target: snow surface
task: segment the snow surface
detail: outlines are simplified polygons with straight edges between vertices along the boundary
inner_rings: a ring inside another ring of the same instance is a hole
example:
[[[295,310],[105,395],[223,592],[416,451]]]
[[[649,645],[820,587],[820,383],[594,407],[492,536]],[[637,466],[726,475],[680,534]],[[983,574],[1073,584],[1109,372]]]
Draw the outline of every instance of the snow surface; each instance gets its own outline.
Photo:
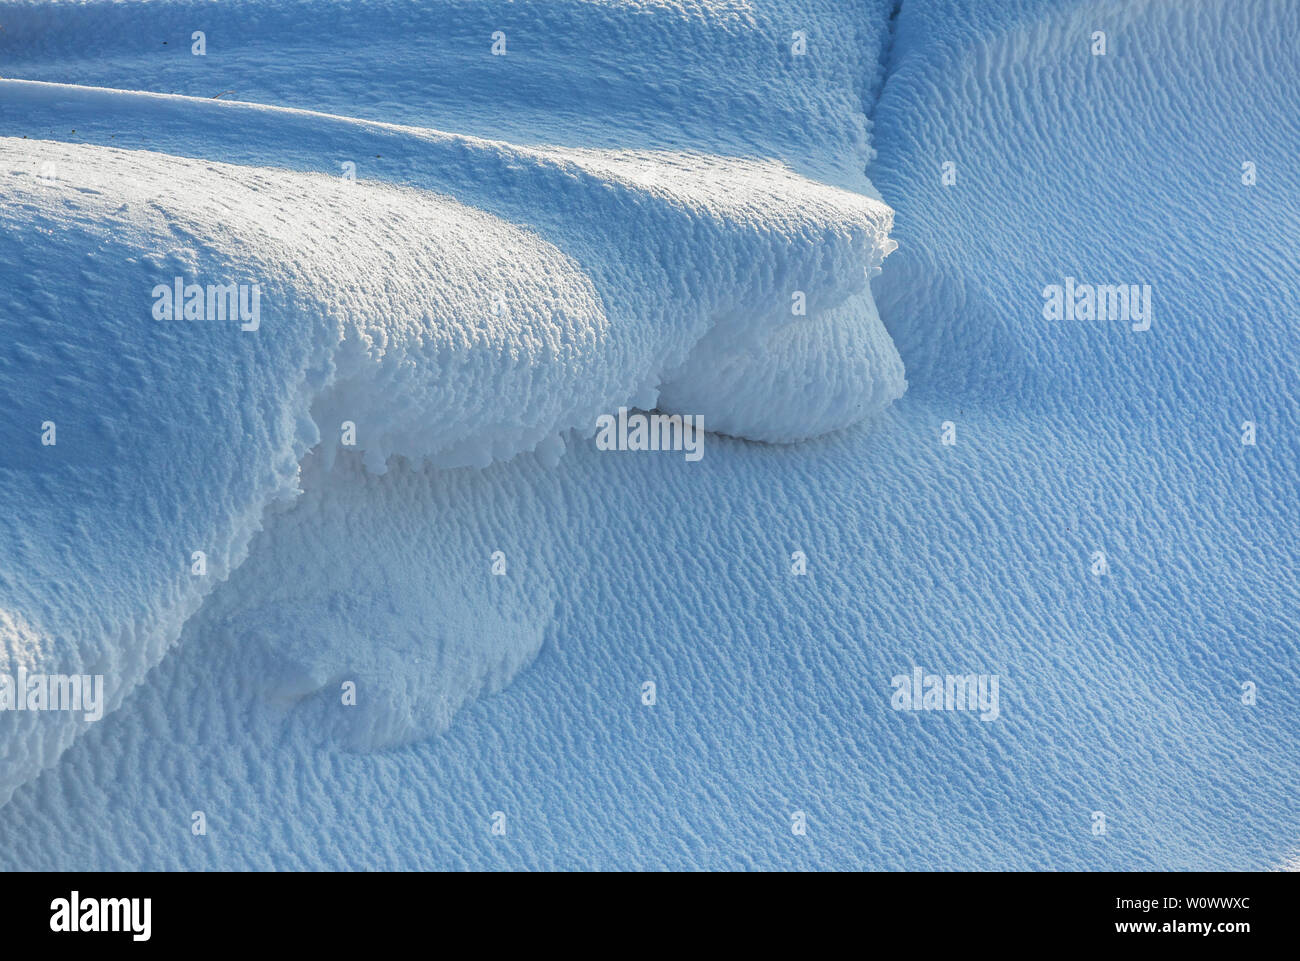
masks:
[[[1254,868],[1293,864],[1298,840],[1296,258],[1300,9],[1297,3],[666,3],[161,3],[0,3],[0,316],[6,347],[0,354],[0,667],[105,673],[114,712],[91,726],[71,715],[0,713],[0,866],[51,868],[495,867]],[[595,416],[625,405],[704,415],[705,458],[596,450]],[[262,326],[152,319],[150,290],[173,277],[262,283]],[[1041,289],[1066,278],[1153,285],[1154,324],[1141,333],[1118,321],[1045,321]],[[890,710],[891,678],[911,670],[1001,675],[1001,718]],[[342,421],[358,424],[357,452],[339,447]],[[39,446],[45,419],[58,422],[58,446]],[[195,549],[208,552],[209,575],[189,575]],[[1107,56],[1089,54],[1094,29],[1108,31]],[[194,29],[207,31],[207,56],[188,53]],[[1241,445],[1241,421],[1258,422],[1258,445]],[[810,52],[792,57],[790,31],[803,29]],[[507,812],[507,837],[490,834],[491,812]],[[190,834],[191,811],[205,811],[209,835]],[[808,835],[791,834],[792,811],[808,813]],[[808,576],[790,575],[792,552],[808,556]],[[1244,680],[1259,684],[1259,704],[1241,704]],[[490,55],[495,29],[506,31],[508,55]]]

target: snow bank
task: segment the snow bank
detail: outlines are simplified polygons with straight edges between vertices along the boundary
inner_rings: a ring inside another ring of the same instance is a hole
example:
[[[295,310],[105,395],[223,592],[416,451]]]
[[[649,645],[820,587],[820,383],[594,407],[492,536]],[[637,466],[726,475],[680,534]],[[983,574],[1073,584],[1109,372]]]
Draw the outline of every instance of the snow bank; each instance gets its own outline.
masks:
[[[159,658],[208,591],[238,565],[268,503],[297,491],[298,461],[318,443],[326,469],[341,446],[354,446],[377,474],[395,454],[443,467],[482,466],[534,449],[553,464],[570,432],[592,434],[598,415],[628,404],[702,415],[706,425],[761,440],[789,440],[851,423],[902,394],[902,370],[865,287],[888,250],[889,209],[867,197],[805,180],[774,164],[674,154],[665,184],[642,185],[645,157],[619,153],[546,151],[281,110],[5,81],[6,102],[31,104],[22,126],[50,108],[91,136],[111,118],[127,140],[132,124],[164,124],[164,139],[206,143],[200,132],[218,115],[228,138],[300,125],[299,150],[346,127],[356,140],[380,137],[424,172],[419,189],[267,167],[239,166],[154,152],[7,137],[0,144],[5,181],[0,265],[25,282],[8,287],[0,317],[23,362],[5,374],[15,405],[3,474],[7,501],[41,505],[7,523],[1,606],[33,625],[29,632],[5,631],[5,663],[33,660],[51,673],[105,673],[111,709]],[[0,723],[19,726],[0,787],[5,793],[58,755],[81,724],[66,716],[7,714]],[[157,319],[177,279],[184,285],[257,287],[260,313],[255,325],[231,319]],[[40,425],[58,423],[57,444],[41,446]],[[524,651],[504,658],[520,664],[538,643],[535,628]],[[23,545],[62,545],[57,560]],[[194,551],[205,553],[206,573],[191,573]],[[375,720],[377,742],[399,737]]]
[[[25,504],[0,526],[1,666],[106,674],[110,711],[158,660],[215,585],[239,567],[270,503],[299,493],[299,463],[311,448],[323,513],[354,516],[329,467],[348,441],[374,474],[399,455],[441,467],[485,465],[533,450],[549,465],[602,414],[625,404],[702,415],[706,427],[760,440],[789,441],[849,424],[902,394],[902,369],[866,287],[889,249],[890,210],[868,197],[866,123],[859,108],[883,39],[883,3],[868,21],[824,3],[768,10],[727,3],[586,4],[180,3],[3,3],[6,75],[69,84],[0,79],[0,270],[0,326],[14,349],[0,385],[11,400],[0,479],[6,503]],[[535,654],[547,598],[458,613],[450,602],[466,585],[425,565],[432,605],[419,616],[443,651],[461,646],[460,669],[429,676],[364,708],[342,739],[356,746],[396,742],[441,727],[457,705]],[[4,713],[0,798],[58,756],[83,724],[65,715]],[[154,289],[183,284],[257,286],[259,329],[228,322],[154,319]],[[331,674],[343,640],[325,619],[318,638],[264,671],[281,700]],[[495,642],[470,645],[468,627],[496,619]],[[300,573],[301,591],[343,578],[321,574]],[[822,55],[794,59],[796,30]],[[391,623],[381,639],[401,648],[402,624]],[[57,422],[56,445],[39,444],[45,421]],[[492,56],[497,29],[504,30],[507,56]]]
[[[182,640],[117,712],[73,743],[57,766],[19,788],[0,818],[0,868],[624,868],[1241,869],[1275,865],[1295,852],[1297,671],[1295,252],[1296,4],[905,0],[889,29],[890,4],[804,3],[112,3],[2,4],[5,74],[48,83],[0,82],[5,237],[0,390],[15,415],[0,420],[0,553],[0,622],[9,663],[112,669],[119,695],[179,630]],[[581,437],[592,409],[632,401],[706,413],[706,425],[751,438],[790,440],[845,423],[902,388],[864,280],[890,245],[884,208],[862,201],[868,130],[899,246],[871,291],[908,368],[908,397],[862,429],[788,447],[709,437],[704,460],[604,452]],[[258,332],[153,322],[138,302],[159,268],[265,276],[265,321]],[[1002,676],[999,721],[892,711],[890,676],[915,666]],[[1154,326],[1046,320],[1039,292],[1066,279],[1152,285]],[[3,719],[8,784],[47,764],[80,726],[29,715]],[[72,141],[64,189],[35,189],[51,141]],[[194,543],[210,544],[207,579],[188,574]],[[54,408],[60,444],[38,448],[39,424]],[[338,450],[343,418],[357,423],[358,450]],[[508,840],[487,831],[494,810],[509,812]],[[194,808],[208,812],[209,836],[187,832]],[[519,295],[495,312],[489,280]],[[188,53],[193,29],[207,29],[207,57]],[[788,53],[806,18],[809,56]],[[488,51],[498,26],[508,35],[508,57]],[[793,810],[809,815],[806,837],[788,831]]]

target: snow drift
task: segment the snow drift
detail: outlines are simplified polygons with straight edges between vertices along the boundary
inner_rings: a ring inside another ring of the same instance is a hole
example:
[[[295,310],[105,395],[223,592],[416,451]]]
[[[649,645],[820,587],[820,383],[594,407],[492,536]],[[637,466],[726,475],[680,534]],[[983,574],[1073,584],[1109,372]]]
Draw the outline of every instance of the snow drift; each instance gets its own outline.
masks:
[[[443,868],[1242,869],[1294,862],[1299,817],[1297,559],[1296,202],[1299,5],[1271,0],[1123,3],[1100,0],[904,0],[903,4],[728,0],[133,3],[2,3],[0,104],[4,350],[0,530],[0,630],[20,663],[119,669],[119,692],[180,635],[124,705],[17,790],[0,817],[0,868]],[[877,409],[902,386],[891,338],[907,369],[908,395],[861,427],[786,446],[709,435],[703,460],[606,452],[583,440],[592,411],[631,402],[691,411],[740,438],[795,441]],[[149,285],[199,268],[266,286],[260,330],[151,318]],[[891,710],[890,676],[915,668],[1001,676],[997,722]],[[1040,291],[1065,279],[1151,285],[1154,325],[1045,318]],[[0,732],[10,784],[50,762],[78,727],[31,716]],[[209,544],[210,574],[189,575],[195,542]],[[59,420],[59,445],[39,447],[40,422]],[[358,449],[340,448],[341,420],[356,423]],[[509,812],[508,838],[487,831],[495,810]],[[208,813],[209,836],[189,834],[193,809]]]
[[[866,196],[808,181],[775,164],[678,154],[655,158],[669,173],[660,184],[643,185],[646,157],[618,152],[534,150],[428,131],[360,124],[294,111],[8,81],[1,86],[8,105],[25,103],[27,124],[53,108],[87,134],[111,116],[118,132],[162,121],[171,143],[221,117],[230,136],[300,125],[298,160],[311,140],[347,126],[354,138],[385,138],[389,153],[410,157],[420,188],[96,145],[4,138],[0,143],[5,182],[0,265],[26,282],[9,288],[1,317],[22,364],[6,377],[14,402],[4,475],[7,501],[43,507],[8,519],[1,605],[39,635],[5,633],[5,664],[29,661],[50,672],[105,674],[112,709],[154,664],[210,589],[239,564],[268,504],[297,491],[298,463],[316,445],[327,468],[340,445],[355,446],[375,473],[396,455],[442,467],[483,466],[532,450],[553,464],[570,432],[589,437],[599,415],[625,404],[700,415],[710,428],[758,440],[790,441],[843,426],[882,408],[904,390],[901,364],[874,310],[866,283],[890,249],[888,208]],[[57,715],[9,715],[0,724],[19,725],[0,786],[6,791],[58,756],[80,723]],[[182,292],[232,284],[258,288],[258,327],[221,318],[157,308],[178,281]],[[56,421],[57,445],[42,447],[38,427]],[[58,561],[22,547],[59,542]],[[195,551],[206,554],[206,573],[191,571]]]

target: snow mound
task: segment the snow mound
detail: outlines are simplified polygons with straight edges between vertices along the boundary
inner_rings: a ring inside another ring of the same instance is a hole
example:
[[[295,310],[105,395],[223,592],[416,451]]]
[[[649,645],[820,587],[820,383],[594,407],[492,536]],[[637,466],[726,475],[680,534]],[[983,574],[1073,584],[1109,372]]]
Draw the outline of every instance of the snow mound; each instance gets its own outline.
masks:
[[[297,493],[300,460],[316,445],[326,470],[339,449],[355,447],[375,474],[396,454],[441,467],[483,466],[532,450],[552,464],[571,433],[590,435],[599,415],[626,404],[702,415],[704,424],[760,440],[788,440],[847,424],[882,407],[903,391],[902,367],[871,305],[866,283],[888,250],[889,209],[867,197],[807,181],[774,164],[675,154],[670,184],[649,189],[636,183],[642,157],[524,149],[447,135],[390,129],[356,134],[400,139],[442,191],[95,145],[0,139],[4,198],[0,269],[28,281],[0,292],[0,321],[17,361],[4,369],[6,392],[15,398],[0,475],[7,502],[38,505],[4,523],[0,606],[11,613],[0,670],[28,660],[47,672],[104,674],[111,710],[158,660],[211,588],[239,565],[269,503]],[[66,114],[113,105],[197,130],[217,110],[230,128],[283,121],[341,127],[344,121],[295,112],[5,82],[7,98],[58,102]],[[84,723],[67,715],[5,713],[0,720],[11,731],[0,796],[55,759]],[[410,711],[399,705],[356,743],[391,743]],[[782,372],[750,379],[742,393],[707,373],[730,366]],[[522,664],[539,643],[534,629],[519,653],[484,656],[493,664]],[[221,291],[226,284],[241,288],[223,320]],[[42,446],[40,427],[56,422],[55,446]],[[468,668],[461,693],[489,681]],[[806,314],[792,309],[795,289],[809,304]],[[445,712],[409,730],[437,728]],[[236,301],[256,314],[235,316]]]

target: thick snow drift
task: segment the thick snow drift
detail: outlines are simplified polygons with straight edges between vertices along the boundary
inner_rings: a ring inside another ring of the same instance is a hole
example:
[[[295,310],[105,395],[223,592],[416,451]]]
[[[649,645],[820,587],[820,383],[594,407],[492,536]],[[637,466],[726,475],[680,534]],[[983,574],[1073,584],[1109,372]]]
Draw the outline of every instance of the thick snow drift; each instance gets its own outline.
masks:
[[[773,164],[672,154],[663,185],[641,186],[646,159],[620,153],[539,151],[419,130],[363,125],[291,111],[5,81],[7,103],[26,103],[28,123],[46,111],[84,118],[83,135],[111,122],[126,139],[132,120],[165,122],[169,144],[196,141],[217,112],[241,136],[300,125],[299,144],[349,127],[357,140],[384,138],[389,154],[405,155],[431,190],[93,145],[4,138],[0,150],[6,180],[0,264],[26,282],[6,290],[5,333],[24,362],[9,371],[14,396],[5,481],[10,502],[43,505],[7,521],[3,606],[44,639],[37,658],[30,637],[6,634],[4,651],[10,665],[27,658],[49,673],[105,673],[111,709],[158,659],[210,587],[237,566],[267,504],[296,490],[297,462],[316,444],[327,467],[339,445],[355,446],[375,473],[395,454],[445,467],[486,465],[534,449],[553,464],[570,431],[589,437],[599,415],[627,404],[701,416],[706,427],[760,440],[788,441],[844,426],[879,409],[903,392],[902,369],[865,286],[888,251],[889,208],[864,196],[807,181]],[[0,724],[23,724],[0,785],[6,791],[55,758],[78,725],[71,717],[6,714]],[[213,316],[209,288],[234,284],[258,317]],[[53,562],[20,546],[62,540],[58,568],[69,589],[52,595]],[[59,430],[55,446],[42,446],[40,426],[52,420]],[[206,554],[206,573],[192,573],[194,551]]]
[[[1300,819],[1297,503],[1296,204],[1299,5],[1273,2],[667,2],[114,2],[0,4],[0,217],[1,397],[0,627],[9,664],[106,671],[122,706],[67,746],[84,724],[52,715],[4,716],[0,868],[1255,868],[1294,863]],[[600,450],[589,438],[596,415],[630,403],[705,415],[706,456]],[[260,326],[152,318],[157,275],[262,284]],[[893,709],[891,678],[919,669],[1000,677],[999,717]],[[1069,282],[1150,286],[1150,328],[1121,317],[1044,314],[1044,292]],[[208,575],[189,573],[197,545],[207,545]],[[58,445],[39,445],[43,421],[58,421]],[[193,810],[207,813],[208,836],[189,833]]]

